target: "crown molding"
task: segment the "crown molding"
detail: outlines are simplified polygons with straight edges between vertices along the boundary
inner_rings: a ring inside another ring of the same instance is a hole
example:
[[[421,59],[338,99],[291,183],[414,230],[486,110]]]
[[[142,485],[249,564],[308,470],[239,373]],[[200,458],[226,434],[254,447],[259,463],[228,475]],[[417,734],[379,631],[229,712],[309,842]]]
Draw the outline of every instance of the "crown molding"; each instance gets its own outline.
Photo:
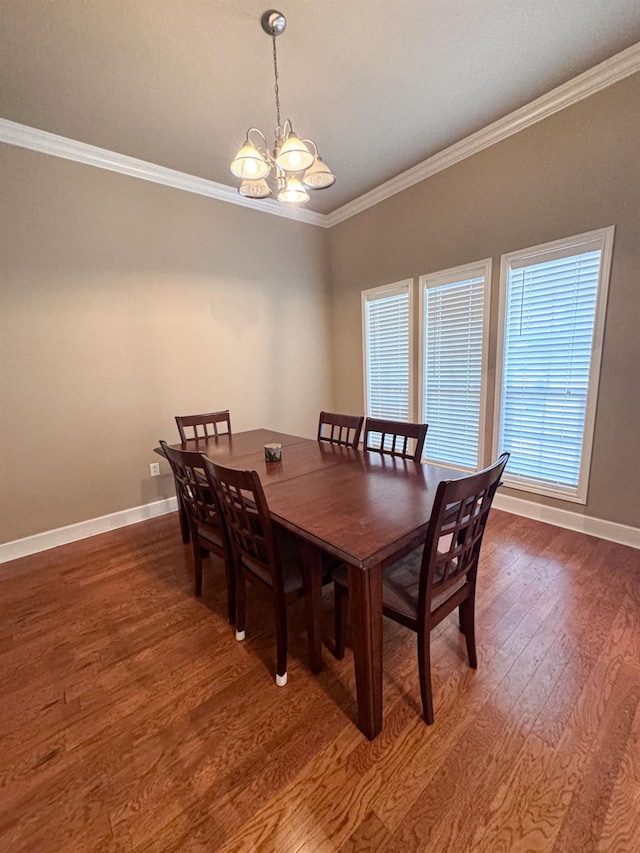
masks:
[[[327,215],[329,228],[361,212],[443,170],[584,99],[640,70],[640,42],[595,66],[582,74],[429,158],[332,212]]]
[[[254,200],[243,197],[231,187],[34,128],[0,118],[0,141],[5,143],[116,172],[270,214],[326,228],[332,227],[473,155],[629,76],[640,71],[640,42],[630,47],[537,99],[438,153],[408,170],[328,214],[283,205],[273,200]]]
[[[155,164],[5,119],[0,119],[0,141],[12,145],[122,174],[245,207],[263,213],[267,213],[314,225],[326,226],[326,218],[323,214],[284,205],[273,200],[254,200],[242,196],[232,187]]]

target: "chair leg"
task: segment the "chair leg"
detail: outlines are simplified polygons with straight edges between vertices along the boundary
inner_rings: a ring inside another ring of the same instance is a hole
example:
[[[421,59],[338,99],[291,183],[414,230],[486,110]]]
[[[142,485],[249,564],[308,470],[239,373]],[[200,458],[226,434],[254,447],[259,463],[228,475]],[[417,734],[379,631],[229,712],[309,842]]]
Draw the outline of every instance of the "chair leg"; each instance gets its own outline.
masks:
[[[195,597],[200,597],[202,593],[203,560],[203,558],[207,553],[198,543],[194,536],[192,543],[192,547],[194,564]]]
[[[460,604],[459,609],[460,622],[466,641],[467,651],[470,667],[476,669],[477,667],[477,659],[475,637],[475,595]]]
[[[278,686],[285,686],[287,682],[287,646],[288,642],[286,601],[283,594],[279,594],[274,591],[274,606],[276,623],[277,641],[277,656],[275,681]]]
[[[418,662],[420,687],[424,719],[428,725],[434,724],[434,716],[431,680],[430,653],[430,631],[425,627],[423,636],[418,631]]]
[[[234,563],[235,575],[235,600],[236,616],[235,620],[236,626],[235,637],[237,641],[242,641],[245,639],[246,603],[246,582],[240,570],[236,568]]]
[[[228,618],[229,624],[233,625],[236,620],[236,592],[235,569],[232,555],[226,552],[223,555],[227,588]]]
[[[182,500],[180,499],[178,487],[176,482],[176,492],[178,496],[178,505],[179,517],[182,540],[184,544],[188,544],[191,537],[187,511],[184,506]]]
[[[347,623],[348,607],[348,593],[346,589],[339,584],[334,582],[334,611],[335,625],[334,629],[335,641],[334,657],[339,660],[344,659]]]
[[[301,568],[304,582],[305,602],[310,668],[313,673],[319,673],[322,668],[322,575],[321,554],[317,548],[301,546]]]

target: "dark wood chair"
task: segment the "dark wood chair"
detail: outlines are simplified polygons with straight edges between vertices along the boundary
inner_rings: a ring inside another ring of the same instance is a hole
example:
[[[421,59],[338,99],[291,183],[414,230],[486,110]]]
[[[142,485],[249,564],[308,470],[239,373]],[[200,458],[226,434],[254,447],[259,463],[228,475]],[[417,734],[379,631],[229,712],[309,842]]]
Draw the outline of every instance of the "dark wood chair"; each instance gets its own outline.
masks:
[[[226,434],[231,434],[230,414],[229,410],[184,416],[176,416],[175,420],[179,430],[181,442],[183,443],[191,439],[214,437]],[[227,427],[221,431],[219,425],[224,425]]]
[[[364,417],[327,412],[321,411],[319,419],[317,440],[333,444],[357,448],[359,443]]]
[[[206,459],[206,470],[211,488],[215,491],[219,507],[224,518],[234,556],[237,598],[236,623],[236,639],[245,640],[246,595],[245,580],[249,580],[270,591],[273,598],[277,636],[276,684],[283,687],[287,681],[287,600],[304,595],[306,599],[307,625],[311,670],[317,672],[321,667],[321,584],[331,580],[330,572],[323,578],[314,578],[300,559],[300,541],[272,521],[259,475],[254,471],[241,471],[220,466]]]
[[[475,474],[439,483],[424,545],[383,569],[383,614],[417,633],[419,676],[424,718],[429,725],[434,721],[430,668],[430,632],[452,611],[459,607],[460,627],[465,636],[469,663],[472,668],[477,668],[475,637],[475,595],[478,564],[483,536],[493,499],[510,454],[505,453],[493,465]],[[334,571],[335,591],[335,654],[338,659],[344,657],[348,592],[347,571],[342,567]]]
[[[428,426],[427,424],[418,424],[385,420],[373,418],[367,418],[365,426],[364,439],[364,449],[376,451],[393,456],[420,462],[422,457],[423,448]]]
[[[208,413],[174,417],[179,431],[181,443],[194,439],[227,434],[231,434],[230,414],[228,410]],[[190,540],[190,528],[188,520],[188,510],[183,507],[178,495],[178,506],[182,539],[186,545]],[[226,430],[221,432],[218,424],[226,424]],[[176,494],[179,494],[178,484],[176,480]]]
[[[193,553],[195,584],[195,596],[200,597],[202,589],[203,557],[212,553],[224,560],[227,590],[228,616],[230,624],[235,621],[236,602],[235,581],[232,553],[222,517],[217,507],[215,497],[207,479],[203,454],[174,449],[161,440],[161,447],[172,469],[176,485],[178,500],[185,511],[189,527]]]

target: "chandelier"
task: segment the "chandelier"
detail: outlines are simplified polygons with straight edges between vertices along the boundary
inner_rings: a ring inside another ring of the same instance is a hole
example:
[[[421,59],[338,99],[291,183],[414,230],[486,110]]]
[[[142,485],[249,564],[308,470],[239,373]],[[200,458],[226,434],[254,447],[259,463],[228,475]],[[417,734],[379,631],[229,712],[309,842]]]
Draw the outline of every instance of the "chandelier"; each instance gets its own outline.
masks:
[[[327,188],[335,182],[335,177],[320,156],[316,145],[311,139],[301,139],[297,136],[289,119],[281,123],[279,94],[276,37],[284,32],[286,25],[286,18],[279,11],[269,10],[262,15],[261,22],[263,30],[272,37],[275,86],[276,124],[273,149],[269,147],[266,137],[259,129],[252,127],[247,132],[245,141],[231,165],[231,172],[242,181],[237,191],[244,196],[257,199],[268,197],[273,191],[268,179],[276,190],[278,201],[301,204],[309,200],[309,191]]]

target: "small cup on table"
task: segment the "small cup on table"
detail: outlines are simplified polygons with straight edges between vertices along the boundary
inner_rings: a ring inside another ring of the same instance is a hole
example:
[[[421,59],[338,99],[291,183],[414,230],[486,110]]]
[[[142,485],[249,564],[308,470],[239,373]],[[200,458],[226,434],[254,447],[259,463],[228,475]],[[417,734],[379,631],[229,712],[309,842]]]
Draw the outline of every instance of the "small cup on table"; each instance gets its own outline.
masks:
[[[282,458],[282,445],[279,443],[270,443],[264,445],[265,455],[265,459],[267,463],[281,462]]]

